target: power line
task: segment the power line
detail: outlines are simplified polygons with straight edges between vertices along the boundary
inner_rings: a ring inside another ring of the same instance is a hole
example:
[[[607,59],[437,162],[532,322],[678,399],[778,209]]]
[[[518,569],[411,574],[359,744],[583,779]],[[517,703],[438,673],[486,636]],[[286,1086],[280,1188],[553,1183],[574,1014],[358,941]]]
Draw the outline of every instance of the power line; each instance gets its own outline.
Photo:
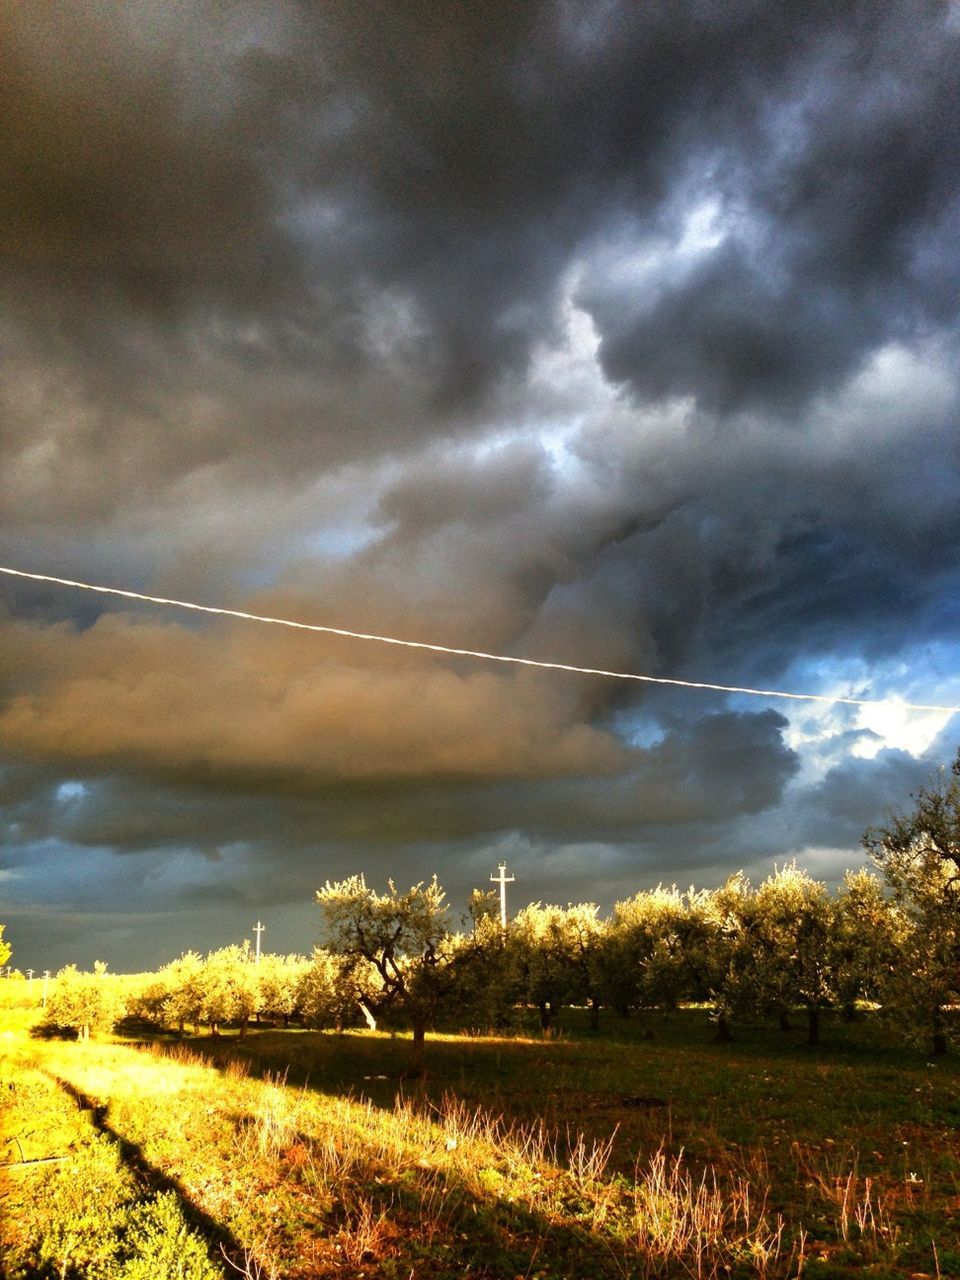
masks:
[[[756,688],[616,671],[486,652],[351,630],[150,595],[129,590],[99,585],[0,566],[0,572],[6,575],[159,605],[179,608],[214,615],[414,649],[507,664],[660,685],[782,699],[867,707],[887,705],[891,698],[857,698]],[[899,706],[904,710],[950,714],[960,713],[960,706],[910,703],[897,699]]]

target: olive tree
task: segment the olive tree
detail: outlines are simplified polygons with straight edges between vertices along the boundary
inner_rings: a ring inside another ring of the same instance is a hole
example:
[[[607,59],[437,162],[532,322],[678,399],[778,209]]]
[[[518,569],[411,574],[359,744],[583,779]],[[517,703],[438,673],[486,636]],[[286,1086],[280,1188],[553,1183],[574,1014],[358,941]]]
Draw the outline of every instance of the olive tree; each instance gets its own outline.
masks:
[[[254,973],[257,991],[257,1014],[264,1013],[273,1018],[282,1018],[284,1026],[288,1026],[290,1019],[298,1010],[301,983],[309,962],[299,955],[280,955],[266,952],[255,965]]]
[[[906,920],[901,961],[885,983],[884,1002],[907,1030],[924,1030],[935,1055],[947,1052],[951,1028],[946,1016],[947,1007],[960,1001],[960,751],[949,774],[943,769],[929,784],[919,789],[911,812],[893,811],[886,824],[866,830],[863,843],[874,859]]]
[[[384,895],[367,888],[363,874],[334,883],[328,882],[316,895],[324,914],[328,949],[344,959],[341,981],[354,987],[356,1001],[377,1010],[398,1009],[409,1021],[413,1031],[412,1072],[422,1071],[426,1032],[457,989],[458,972],[471,953],[473,944],[450,931],[445,894],[435,877],[427,884],[420,882],[405,893],[400,893],[391,879]]]
[[[659,884],[654,890],[640,891],[631,898],[616,903],[603,948],[604,988],[609,1002],[623,1014],[634,1009],[673,1008],[680,999],[688,998],[688,979],[684,950],[684,942],[690,915],[688,903],[675,886],[667,888]]]
[[[87,1041],[92,1031],[110,1030],[123,1013],[123,999],[114,981],[108,976],[106,963],[97,960],[93,972],[79,972],[75,965],[66,966],[58,972],[47,1002],[45,1022],[49,1025],[60,1028],[74,1030],[81,1041]]]
[[[711,1003],[719,1041],[726,1042],[733,1040],[732,1023],[755,1010],[757,1003],[754,963],[754,945],[750,932],[755,913],[754,907],[755,891],[742,872],[737,872],[716,890],[691,891],[687,896],[688,915],[684,928],[684,962],[692,997]]]
[[[885,891],[882,881],[867,868],[846,872],[835,901],[831,942],[831,954],[837,1003],[847,1021],[853,1021],[857,1000],[880,1003],[889,989],[892,976],[899,972],[902,958],[902,948],[907,932],[907,923],[900,908]]]
[[[190,1022],[198,1031],[203,1005],[203,959],[197,952],[188,951],[162,968],[159,977],[165,993],[160,1008],[162,1022],[168,1026],[175,1026],[182,1037],[186,1023]]]
[[[778,870],[760,885],[753,898],[749,929],[752,945],[753,975],[759,1008],[773,1011],[783,1020],[794,1004],[802,1004],[807,1016],[809,1045],[819,1043],[821,1011],[832,1002],[834,988],[833,957],[830,944],[833,930],[833,906],[825,883],[815,880],[793,863]]]
[[[376,989],[369,976],[364,980],[359,965],[322,947],[316,947],[300,972],[296,998],[297,1007],[306,1026],[319,1029],[333,1027],[338,1031],[355,1022],[360,1001],[368,1008],[372,990]]]
[[[577,975],[562,946],[558,944],[563,932],[560,920],[563,908],[532,903],[517,913],[508,930],[507,943],[517,975],[521,1001],[538,1009],[541,1031],[550,1032],[552,1022],[564,1004],[572,1003],[578,995]]]
[[[501,922],[499,896],[496,891],[473,890],[464,924],[469,930],[469,938],[458,939],[457,983],[455,1009],[459,1029],[501,1031],[516,1025],[518,1005],[522,1003],[521,976],[516,950],[508,941],[510,925],[505,933]]]
[[[258,1008],[258,993],[255,969],[248,942],[241,946],[234,944],[209,953],[203,963],[199,976],[200,998],[199,1020],[210,1025],[212,1035],[218,1035],[222,1024],[235,1022],[239,1024],[239,1035],[244,1036],[248,1020]]]

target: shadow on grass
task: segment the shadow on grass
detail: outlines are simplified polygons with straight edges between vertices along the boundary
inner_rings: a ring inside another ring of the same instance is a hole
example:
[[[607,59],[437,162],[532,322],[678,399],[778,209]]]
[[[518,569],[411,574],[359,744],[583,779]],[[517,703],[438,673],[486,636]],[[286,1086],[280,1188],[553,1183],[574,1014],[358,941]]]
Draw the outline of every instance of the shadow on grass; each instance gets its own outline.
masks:
[[[535,1262],[557,1275],[576,1274],[608,1280],[643,1274],[647,1269],[629,1243],[596,1232],[588,1222],[579,1222],[572,1208],[551,1213],[521,1204],[497,1191],[501,1174],[491,1165],[491,1192],[478,1192],[457,1169],[443,1166],[441,1151],[428,1142],[419,1156],[413,1149],[406,1164],[380,1169],[377,1139],[354,1139],[356,1150],[343,1169],[319,1178],[312,1168],[314,1133],[300,1131],[285,1135],[284,1145],[267,1158],[282,1164],[282,1182],[296,1206],[301,1235],[290,1247],[301,1249],[304,1256],[285,1261],[293,1275],[313,1274],[307,1255],[318,1247],[329,1250],[317,1275],[345,1264],[361,1268],[388,1259],[406,1275],[422,1268],[438,1280],[474,1274],[500,1280],[531,1273]],[[243,1274],[276,1274],[263,1258],[257,1260],[229,1230],[197,1206],[179,1181],[150,1164],[141,1147],[107,1123],[107,1108],[99,1105],[71,1082],[55,1076],[57,1084],[89,1114],[94,1127],[117,1144],[123,1160],[145,1191],[174,1191],[182,1205],[185,1218]],[[231,1117],[236,1128],[257,1127],[257,1117],[245,1113]],[[228,1065],[205,1059],[212,1068]]]
[[[68,1080],[58,1076],[52,1076],[59,1088],[75,1101],[81,1111],[89,1113],[92,1126],[116,1145],[122,1160],[143,1190],[148,1193],[172,1192],[176,1195],[186,1220],[206,1241],[212,1256],[218,1260],[225,1259],[240,1274],[251,1272],[255,1275],[260,1273],[258,1262],[229,1229],[199,1207],[177,1179],[165,1173],[147,1160],[141,1147],[110,1126],[106,1119],[107,1107],[98,1104]]]
[[[672,1155],[681,1152],[697,1167],[728,1170],[753,1151],[765,1151],[785,1183],[797,1177],[790,1157],[791,1143],[815,1144],[842,1138],[883,1171],[903,1147],[890,1139],[895,1127],[909,1127],[908,1139],[956,1124],[956,1114],[948,1108],[952,1083],[960,1073],[956,1059],[939,1062],[934,1078],[921,1053],[892,1043],[889,1030],[869,1014],[853,1025],[831,1020],[823,1045],[812,1049],[774,1027],[740,1026],[734,1044],[717,1044],[705,1010],[683,1010],[654,1021],[655,1038],[647,1039],[650,1023],[609,1021],[610,1030],[597,1037],[569,1032],[555,1039],[427,1035],[426,1076],[416,1081],[405,1080],[410,1038],[369,1032],[250,1031],[244,1040],[229,1036],[153,1041],[159,1052],[193,1054],[222,1071],[240,1066],[252,1076],[391,1109],[401,1100],[428,1114],[452,1095],[465,1105],[525,1126],[541,1124],[561,1144],[566,1135],[583,1133],[589,1142],[605,1142],[616,1132],[610,1170],[631,1177],[637,1161],[661,1149]],[[931,1096],[926,1086],[936,1078],[941,1083]]]

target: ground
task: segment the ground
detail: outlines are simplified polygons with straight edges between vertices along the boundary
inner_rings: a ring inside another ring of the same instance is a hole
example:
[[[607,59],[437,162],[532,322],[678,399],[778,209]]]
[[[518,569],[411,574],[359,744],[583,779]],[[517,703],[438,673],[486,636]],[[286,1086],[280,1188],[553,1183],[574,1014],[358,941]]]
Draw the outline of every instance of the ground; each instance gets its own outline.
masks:
[[[409,1038],[362,1031],[343,1034],[252,1028],[245,1040],[148,1036],[80,1044],[32,1037],[33,1008],[15,1007],[10,980],[1,1065],[4,1127],[2,1248],[6,1273],[15,1276],[175,1276],[199,1280],[215,1275],[376,1278],[713,1276],[810,1277],[960,1276],[960,1072],[953,1059],[929,1061],[917,1050],[897,1047],[875,1014],[849,1024],[829,1018],[819,1050],[804,1046],[802,1033],[745,1027],[731,1046],[718,1044],[705,1011],[689,1010],[641,1021],[609,1018],[597,1036],[573,1010],[553,1037],[431,1036],[425,1077],[406,1078]]]

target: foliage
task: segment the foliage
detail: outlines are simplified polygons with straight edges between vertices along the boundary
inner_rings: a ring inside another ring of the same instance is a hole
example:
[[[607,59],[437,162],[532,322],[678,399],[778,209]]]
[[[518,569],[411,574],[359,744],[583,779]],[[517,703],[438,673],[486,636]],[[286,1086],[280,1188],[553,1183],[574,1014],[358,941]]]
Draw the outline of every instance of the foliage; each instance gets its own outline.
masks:
[[[124,1006],[122,994],[114,980],[107,973],[107,965],[97,960],[92,973],[78,971],[75,965],[66,966],[58,972],[47,1002],[45,1021],[51,1026],[75,1031],[81,1040],[87,1040],[92,1032],[110,1030],[122,1014]]]
[[[3,937],[5,926],[0,923],[0,967],[5,966],[9,959],[12,952],[11,945]]]
[[[686,923],[686,942],[684,957],[690,981],[690,991],[695,999],[705,999],[711,1004],[719,1038],[726,1042],[732,1038],[731,1023],[751,1013],[758,1005],[752,974],[753,956],[749,925],[753,912],[754,891],[747,878],[738,872],[717,889],[688,893],[689,919]]]
[[[0,1101],[0,1119],[6,1134],[18,1134],[14,1149],[23,1162],[3,1194],[6,1227],[0,1227],[0,1272],[14,1280],[30,1277],[84,1277],[90,1280],[222,1280],[223,1272],[210,1261],[205,1243],[188,1225],[177,1197],[172,1193],[145,1198],[137,1177],[125,1163],[117,1143],[84,1123],[74,1101],[45,1074],[21,1067]]]
[[[494,891],[474,890],[469,903],[469,938],[460,939],[455,998],[452,1005],[452,1026],[458,1030],[467,1028],[501,1032],[518,1026],[518,1006],[523,997],[514,949],[509,946],[500,919],[499,895]]]
[[[362,874],[336,883],[329,882],[316,894],[323,911],[330,950],[344,960],[339,979],[354,991],[356,1001],[370,1002],[378,1009],[400,1008],[413,1026],[413,1070],[421,1069],[425,1032],[456,991],[457,974],[476,946],[450,931],[444,893],[435,876],[429,884],[419,883],[402,895],[391,880],[384,895],[367,888]]]
[[[358,962],[333,954],[325,948],[316,947],[300,973],[297,991],[297,1005],[305,1025],[314,1028],[334,1028],[340,1030],[355,1023],[358,1011],[358,999],[371,998],[375,983],[372,974],[362,974]]]
[[[508,943],[519,978],[521,998],[538,1010],[541,1029],[547,1031],[563,1006],[576,999],[576,974],[560,944],[562,926],[558,918],[562,908],[534,903],[518,912],[508,931]]]
[[[114,1272],[118,1280],[211,1280],[222,1280],[223,1272],[210,1261],[204,1241],[188,1226],[176,1195],[170,1191],[132,1207],[125,1216],[120,1269]]]
[[[286,1026],[299,1007],[301,983],[309,963],[301,956],[263,953],[255,967],[258,1011],[274,1018],[280,1017]]]
[[[944,1010],[960,999],[960,751],[949,776],[942,770],[929,786],[920,787],[911,812],[893,811],[886,824],[866,831],[863,842],[877,863],[906,921],[900,959],[883,984],[884,1000],[907,1027],[925,1030],[935,1054],[946,1053],[950,1034]]]
[[[608,1001],[622,1012],[674,1006],[681,1000],[690,996],[687,954],[692,939],[688,937],[693,917],[689,904],[674,886],[668,890],[659,884],[655,890],[638,892],[632,898],[616,903],[601,961]]]
[[[196,1027],[200,1022],[204,1004],[203,961],[197,953],[188,951],[165,967],[161,972],[163,994],[160,1009],[161,1018],[164,1024],[175,1026],[183,1034],[186,1023],[190,1022]]]
[[[808,1014],[808,1043],[818,1044],[821,1010],[831,1002],[833,991],[833,972],[830,942],[833,923],[833,909],[826,885],[813,879],[793,863],[778,870],[761,884],[751,899],[747,919],[751,961],[750,978],[757,1008],[761,1011],[768,1009],[784,1020],[795,1005],[800,1004]]]
[[[199,972],[200,1001],[199,1016],[201,1021],[209,1025],[213,1034],[218,1034],[222,1023],[239,1023],[241,1036],[245,1032],[247,1021],[258,1008],[258,994],[256,971],[249,944],[231,945],[209,953]]]
[[[865,868],[846,873],[835,902],[831,943],[837,1003],[851,1018],[858,1001],[879,1002],[888,988],[890,978],[898,969],[907,932],[906,921],[898,905],[884,893],[883,885],[873,873]]]

